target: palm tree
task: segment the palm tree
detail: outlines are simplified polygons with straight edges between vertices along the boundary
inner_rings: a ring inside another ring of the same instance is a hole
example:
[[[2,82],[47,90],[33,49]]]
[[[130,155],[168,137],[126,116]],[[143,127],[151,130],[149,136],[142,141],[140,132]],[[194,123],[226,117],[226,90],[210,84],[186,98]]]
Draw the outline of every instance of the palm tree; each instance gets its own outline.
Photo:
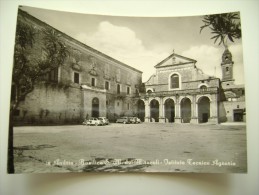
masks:
[[[202,21],[204,22],[204,25],[200,27],[200,31],[201,33],[204,28],[210,28],[212,32],[210,32],[214,35],[210,38],[213,39],[215,44],[218,40],[219,41],[219,45],[222,44],[226,47],[227,45],[227,40],[229,40],[234,43],[234,39],[240,39],[241,37],[241,27],[239,13],[223,13],[225,14],[208,15],[204,16]]]

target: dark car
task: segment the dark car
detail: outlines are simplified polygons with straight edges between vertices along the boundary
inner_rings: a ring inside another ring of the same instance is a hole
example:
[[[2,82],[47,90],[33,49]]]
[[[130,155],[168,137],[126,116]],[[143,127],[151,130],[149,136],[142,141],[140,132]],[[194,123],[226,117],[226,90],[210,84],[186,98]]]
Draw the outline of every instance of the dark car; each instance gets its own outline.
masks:
[[[116,123],[122,123],[126,124],[130,123],[130,118],[128,117],[122,117],[118,119],[117,118]]]

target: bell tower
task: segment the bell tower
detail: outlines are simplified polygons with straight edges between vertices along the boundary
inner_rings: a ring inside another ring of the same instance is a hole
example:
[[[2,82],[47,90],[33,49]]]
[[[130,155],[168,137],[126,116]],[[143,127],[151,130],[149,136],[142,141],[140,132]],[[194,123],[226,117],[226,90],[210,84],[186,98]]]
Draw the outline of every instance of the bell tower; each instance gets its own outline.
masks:
[[[233,66],[234,62],[232,60],[232,55],[227,46],[226,45],[225,50],[222,56],[221,68],[222,70],[222,84],[225,86],[233,85],[234,84],[233,73]]]

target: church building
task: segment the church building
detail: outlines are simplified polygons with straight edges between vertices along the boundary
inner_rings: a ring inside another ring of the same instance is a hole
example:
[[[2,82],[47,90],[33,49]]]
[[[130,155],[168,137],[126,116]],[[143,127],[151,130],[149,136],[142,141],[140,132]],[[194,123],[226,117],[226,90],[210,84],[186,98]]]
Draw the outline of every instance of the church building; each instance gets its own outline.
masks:
[[[222,71],[222,80],[218,78],[209,76],[203,73],[200,69],[196,67],[196,60],[192,59],[173,53],[155,66],[156,72],[145,84],[146,90],[146,94],[141,97],[142,108],[145,108],[145,122],[164,122],[187,123],[213,123],[215,124],[225,122],[245,121],[245,106],[244,85],[235,85],[233,75],[233,65],[232,56],[227,47],[222,56],[222,61],[221,65]]]

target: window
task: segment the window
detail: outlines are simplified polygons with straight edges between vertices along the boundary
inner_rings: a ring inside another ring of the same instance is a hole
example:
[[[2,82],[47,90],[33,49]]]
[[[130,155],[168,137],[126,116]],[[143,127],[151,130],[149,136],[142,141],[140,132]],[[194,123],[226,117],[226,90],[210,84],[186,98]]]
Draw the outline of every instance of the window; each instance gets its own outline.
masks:
[[[121,103],[117,102],[117,106],[121,105],[119,104]]]
[[[207,86],[203,85],[200,87],[201,91],[206,91],[207,90]]]
[[[226,74],[227,74],[231,73],[229,71],[229,67],[226,67]]]
[[[226,72],[230,71],[229,70],[229,67],[226,67]]]
[[[117,94],[120,94],[121,89],[120,88],[120,84],[117,84]]]
[[[130,87],[127,86],[127,95],[131,94],[130,93]]]
[[[110,73],[110,71],[109,64],[106,64],[105,67],[105,76],[109,77]]]
[[[91,80],[91,86],[95,87],[96,85],[96,80],[97,79],[93,78]]]
[[[109,82],[107,81],[105,81],[105,89],[108,90],[109,90]]]
[[[119,82],[120,82],[121,77],[121,73],[120,69],[117,69],[116,72],[116,81]]]
[[[74,83],[80,84],[79,83],[79,73],[75,72],[74,73]]]
[[[150,94],[152,93],[152,90],[148,90],[147,93]]]
[[[54,69],[49,72],[48,72],[46,76],[47,76],[47,80],[51,82],[58,82],[58,68],[56,68]]]
[[[130,105],[131,104],[127,103],[128,111],[130,109]]]
[[[129,72],[127,75],[127,84],[130,85],[131,83],[132,76]]]
[[[179,75],[175,74],[174,74],[170,77],[171,79],[170,78],[171,81],[171,89],[179,88]]]

